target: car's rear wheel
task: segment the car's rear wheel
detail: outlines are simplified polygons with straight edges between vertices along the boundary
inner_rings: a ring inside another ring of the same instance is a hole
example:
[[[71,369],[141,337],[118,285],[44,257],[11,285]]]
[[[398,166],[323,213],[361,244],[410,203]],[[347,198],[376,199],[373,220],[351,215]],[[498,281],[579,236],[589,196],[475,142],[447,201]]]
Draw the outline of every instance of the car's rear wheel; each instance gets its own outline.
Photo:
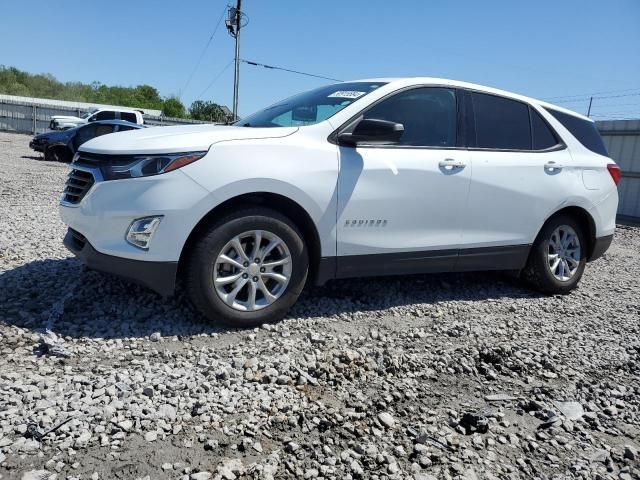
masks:
[[[566,294],[575,288],[582,277],[586,263],[587,249],[587,240],[582,227],[573,217],[566,215],[557,215],[549,220],[541,230],[531,250],[527,265],[523,273],[524,278],[536,289],[549,294]]]
[[[308,271],[308,253],[302,237],[294,223],[286,217],[271,209],[256,207],[236,212],[209,226],[196,241],[187,263],[186,287],[193,303],[209,320],[237,327],[251,327],[280,320],[295,302],[303,289]]]

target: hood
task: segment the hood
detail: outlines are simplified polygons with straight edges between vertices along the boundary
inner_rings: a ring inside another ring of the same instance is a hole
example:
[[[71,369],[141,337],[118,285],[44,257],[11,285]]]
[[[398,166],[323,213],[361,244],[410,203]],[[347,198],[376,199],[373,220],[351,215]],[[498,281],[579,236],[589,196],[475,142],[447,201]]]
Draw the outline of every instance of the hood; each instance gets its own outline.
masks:
[[[80,150],[92,153],[103,154],[136,154],[171,153],[208,150],[211,145],[221,141],[232,140],[278,138],[290,135],[297,131],[298,127],[254,128],[248,127],[205,125],[194,125],[155,127],[116,133],[95,138],[83,144]]]
[[[62,131],[51,131],[40,134],[34,136],[33,139],[35,141],[47,140],[48,143],[51,143],[61,141],[66,141],[73,133],[74,129],[69,129]]]

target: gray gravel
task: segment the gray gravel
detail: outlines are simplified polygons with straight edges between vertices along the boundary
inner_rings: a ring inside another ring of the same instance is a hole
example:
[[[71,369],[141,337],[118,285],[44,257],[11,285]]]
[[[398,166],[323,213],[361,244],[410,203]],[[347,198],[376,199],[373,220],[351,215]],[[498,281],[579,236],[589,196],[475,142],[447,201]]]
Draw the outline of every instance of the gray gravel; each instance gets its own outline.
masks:
[[[308,291],[284,322],[254,330],[234,331],[209,325],[187,304],[182,293],[167,301],[144,289],[82,267],[61,245],[64,230],[56,208],[67,167],[45,162],[28,150],[28,136],[0,133],[0,478],[28,479],[361,479],[436,479],[555,478],[640,479],[640,230],[620,226],[610,252],[588,267],[579,290],[566,297],[543,297],[500,274],[467,274],[342,281]]]

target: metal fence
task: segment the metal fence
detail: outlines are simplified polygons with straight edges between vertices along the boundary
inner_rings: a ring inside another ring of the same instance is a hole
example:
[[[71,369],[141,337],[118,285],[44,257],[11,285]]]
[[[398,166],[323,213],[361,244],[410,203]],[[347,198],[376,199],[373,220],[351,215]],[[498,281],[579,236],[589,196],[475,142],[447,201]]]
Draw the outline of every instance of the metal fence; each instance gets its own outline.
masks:
[[[0,131],[9,131],[19,133],[27,133],[31,134],[42,133],[49,130],[49,125],[51,116],[56,115],[66,115],[79,116],[87,110],[85,109],[59,105],[49,105],[35,102],[10,100],[5,98],[0,98]],[[143,115],[145,124],[154,126],[163,125],[196,124],[210,123],[194,120],[151,115]]]
[[[73,101],[50,99],[35,97],[8,95],[6,94],[0,94],[0,104],[3,100],[12,102],[34,104],[52,107],[66,107],[74,109],[74,110],[79,109],[82,111],[87,111],[95,107],[108,108],[122,108],[121,106],[105,104],[101,104]],[[160,110],[143,108],[144,113],[149,115],[160,116],[163,112]]]
[[[619,195],[619,203],[618,214],[620,220],[625,221],[640,222],[640,120],[612,120],[595,122],[600,131],[611,158],[619,165],[622,171],[622,178],[618,187]]]

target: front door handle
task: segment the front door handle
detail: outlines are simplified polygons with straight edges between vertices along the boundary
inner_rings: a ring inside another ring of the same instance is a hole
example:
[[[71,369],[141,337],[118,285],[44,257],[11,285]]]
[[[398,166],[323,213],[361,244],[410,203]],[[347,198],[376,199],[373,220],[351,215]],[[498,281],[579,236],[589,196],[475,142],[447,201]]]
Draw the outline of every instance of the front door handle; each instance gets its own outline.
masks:
[[[560,171],[565,166],[562,164],[558,163],[554,161],[548,161],[543,167],[547,170],[556,171]]]
[[[463,168],[467,165],[466,164],[465,162],[449,158],[448,158],[439,162],[439,167],[449,171],[454,169]]]

